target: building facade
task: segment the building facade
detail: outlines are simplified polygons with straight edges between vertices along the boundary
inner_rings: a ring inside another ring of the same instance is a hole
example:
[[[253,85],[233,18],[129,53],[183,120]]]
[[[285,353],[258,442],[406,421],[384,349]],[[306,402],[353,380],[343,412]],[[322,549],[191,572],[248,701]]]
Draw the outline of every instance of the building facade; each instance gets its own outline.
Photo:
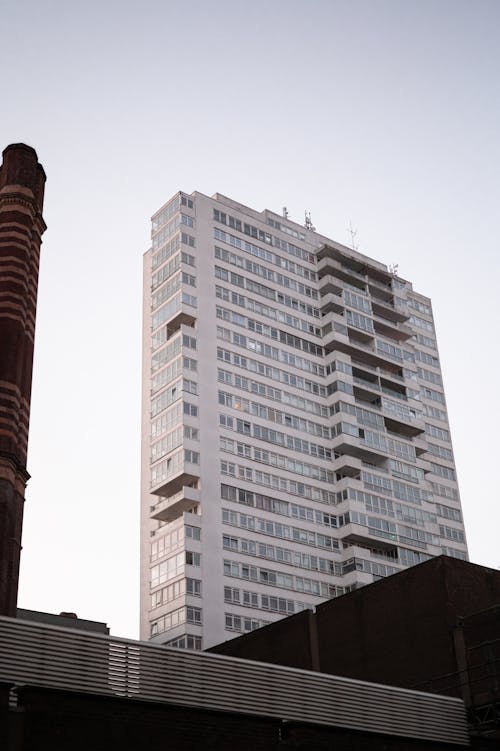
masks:
[[[181,647],[203,649],[362,586],[441,553],[466,560],[467,551],[430,300],[378,262],[270,211],[257,212],[219,194],[212,196],[178,193],[152,217],[152,248],[144,255],[141,589],[141,638]]]
[[[46,175],[34,149],[22,143],[10,144],[3,152],[3,161],[0,167],[0,615],[16,616],[25,488],[29,477],[27,469],[27,457],[38,280],[41,239],[46,227],[42,215]]]

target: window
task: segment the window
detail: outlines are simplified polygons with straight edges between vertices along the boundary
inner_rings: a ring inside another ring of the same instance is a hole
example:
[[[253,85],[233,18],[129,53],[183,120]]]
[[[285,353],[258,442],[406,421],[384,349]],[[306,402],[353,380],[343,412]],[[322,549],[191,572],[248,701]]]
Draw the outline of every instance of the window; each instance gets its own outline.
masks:
[[[185,334],[182,337],[182,342],[183,346],[187,348],[196,349],[196,340],[195,338]]]
[[[456,481],[456,474],[454,470],[450,468],[431,462],[430,461],[431,470],[434,474],[446,479]]]
[[[186,622],[191,624],[200,625],[202,624],[202,609],[198,607],[190,606],[186,606]]]
[[[196,552],[189,551],[185,551],[185,564],[190,565],[197,567],[201,567],[201,554]]]
[[[195,245],[195,241],[194,237],[191,236],[186,233],[182,232],[181,235],[181,242],[186,245],[190,247],[194,247]]]
[[[240,603],[240,591],[238,588],[230,587],[225,586],[224,589],[224,601],[227,602],[238,604]]]
[[[221,474],[226,475],[233,477],[235,477],[236,473],[236,469],[235,464],[231,462],[222,461],[220,462],[221,470]]]
[[[185,206],[188,208],[193,209],[193,199],[189,198],[190,197],[183,195],[185,194],[181,194],[181,205]]]
[[[183,402],[183,408],[184,414],[188,416],[197,417],[198,415],[198,407],[195,405],[188,402]]]
[[[244,590],[242,594],[243,594],[243,605],[253,607],[258,607],[258,593]]]
[[[165,643],[165,646],[168,646],[174,648],[186,649],[201,650],[202,646],[202,638],[199,636],[195,636],[187,634]]]
[[[232,537],[228,535],[223,535],[223,548],[229,550],[236,551],[237,553],[238,549],[238,538]]]

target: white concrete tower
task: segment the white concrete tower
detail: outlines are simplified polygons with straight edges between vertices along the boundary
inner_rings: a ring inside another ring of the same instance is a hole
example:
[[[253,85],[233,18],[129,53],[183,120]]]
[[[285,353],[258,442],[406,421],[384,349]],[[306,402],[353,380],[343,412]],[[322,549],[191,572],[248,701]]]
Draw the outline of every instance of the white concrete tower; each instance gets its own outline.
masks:
[[[382,264],[266,209],[260,213],[218,194],[211,198],[196,192],[191,195],[178,193],[152,217],[152,247],[144,256],[141,591],[141,638],[182,647],[203,649],[444,552],[465,559],[467,551],[430,300]]]

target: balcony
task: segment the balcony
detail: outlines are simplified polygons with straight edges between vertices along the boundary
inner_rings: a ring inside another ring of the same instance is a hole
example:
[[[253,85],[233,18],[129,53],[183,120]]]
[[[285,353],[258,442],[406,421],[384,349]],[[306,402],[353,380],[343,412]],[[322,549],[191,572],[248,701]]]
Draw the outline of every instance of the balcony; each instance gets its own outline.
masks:
[[[343,476],[358,476],[363,462],[368,462],[370,466],[374,465],[378,469],[383,465],[387,458],[387,451],[378,447],[374,447],[364,442],[364,439],[353,436],[346,433],[341,433],[332,440],[332,449],[340,457],[334,461],[332,468]]]
[[[346,476],[341,480],[337,481],[335,488],[337,493],[347,490],[363,490],[364,488],[362,483],[359,477]],[[338,504],[344,511],[348,511],[356,502],[350,496],[340,501]],[[361,469],[361,463],[359,463],[359,473]],[[363,511],[364,506],[358,510]],[[342,514],[342,511],[338,512]]]
[[[374,339],[375,333],[372,329],[370,332],[360,328],[349,322],[346,323],[348,331],[349,341],[364,348],[368,347],[372,351],[374,344]]]
[[[344,311],[344,302],[343,297],[339,294],[332,292],[327,292],[321,299],[321,313],[322,317],[327,316],[331,312],[333,312],[342,315]]]
[[[353,384],[356,385],[380,392],[380,387],[377,380],[372,380],[361,377],[353,374]]]
[[[361,371],[357,368],[353,366],[352,373],[353,393],[356,398],[364,402],[376,403],[377,405],[380,401],[380,385],[376,376],[368,377],[370,373]]]
[[[319,281],[319,290],[321,297],[321,301],[326,296],[331,294],[339,297],[342,293],[342,285],[337,278],[330,274],[325,274]]]
[[[367,279],[368,287],[373,298],[390,303],[393,301],[392,278],[389,274],[386,274],[386,280],[376,280],[372,278]]]
[[[425,432],[425,425],[422,421],[421,423],[420,423],[422,427],[417,436],[413,442],[416,451],[417,457],[421,457],[428,449],[427,441],[425,436],[423,435]]]
[[[413,336],[413,332],[409,327],[402,323],[390,321],[385,318],[378,315],[374,314],[374,330],[380,335],[399,342],[408,340]]]
[[[370,365],[364,362],[360,361],[353,357],[351,357],[351,361],[353,369],[359,366],[361,369],[366,370],[378,375],[380,369],[375,366]]]
[[[372,305],[373,313],[380,317],[390,320],[397,323],[403,323],[409,319],[409,314],[403,310],[395,308],[391,302],[372,297],[371,301]]]
[[[375,547],[382,551],[391,552],[396,551],[397,535],[392,533],[360,525],[351,522],[339,529],[343,545],[354,545],[358,544],[361,546],[371,548]],[[389,565],[391,561],[386,561]]]
[[[371,540],[369,545],[358,544],[363,551],[362,557],[366,558],[367,551],[369,554],[369,560],[377,563],[382,562],[399,570],[400,565],[397,546],[390,549],[382,548],[375,539]],[[355,552],[354,554],[361,557],[360,554]]]
[[[401,415],[396,414],[387,410],[382,407],[384,414],[384,420],[386,429],[395,436],[399,436],[407,438],[415,438],[425,432],[425,427],[423,422],[415,417],[415,419]],[[415,447],[418,452],[417,442],[415,442]]]
[[[181,492],[184,487],[193,486],[199,480],[200,472],[199,466],[186,462],[166,477],[151,486],[150,493],[166,499],[173,495]]]
[[[399,383],[389,380],[385,375],[381,377],[380,381],[382,393],[386,394],[387,396],[395,398],[403,401],[407,401],[407,394],[405,385],[403,383]]]
[[[332,466],[333,471],[338,475],[337,482],[340,483],[343,478],[352,478],[356,480],[360,479],[361,475],[361,470],[362,464],[360,459],[348,454],[344,454],[334,459]],[[352,439],[353,443],[356,439]]]
[[[376,385],[367,383],[359,385],[361,384],[354,383],[353,388],[353,394],[357,403],[370,406],[378,410],[380,406],[380,394],[378,393],[381,389],[377,389]],[[360,379],[352,379],[356,381]]]
[[[326,334],[323,343],[325,347],[327,354],[334,351],[338,351],[350,356],[353,361],[362,368],[370,369],[374,372],[378,373],[377,368],[387,368],[387,365],[392,365],[394,358],[375,348],[372,337],[366,334],[368,342],[363,342],[352,337],[353,332],[358,333],[360,330],[349,328],[350,337],[343,335],[333,331]],[[394,365],[398,364],[401,369],[402,361],[396,360]]]
[[[366,285],[366,276],[362,270],[363,264],[358,264],[360,271],[331,258],[322,258],[318,264],[317,269],[320,280],[320,288],[323,280],[327,277],[334,278],[337,286],[339,281],[344,282],[365,291]]]
[[[151,507],[151,518],[160,521],[169,522],[180,516],[185,512],[191,511],[199,506],[200,500],[200,493],[199,489],[192,487],[184,486],[180,491],[166,498],[160,498],[156,504]]]
[[[167,321],[167,338],[169,338],[180,329],[183,324],[189,327],[194,327],[196,320],[195,310],[190,306],[182,304],[180,309]]]
[[[403,383],[405,382],[404,376],[402,374],[401,367],[397,370],[390,370],[386,368],[381,367],[379,370],[380,375],[383,377],[398,381],[398,382]]]
[[[326,354],[337,350],[341,351],[345,351],[348,344],[347,328],[343,322],[343,319],[335,313],[330,313],[330,321],[325,327],[322,342]],[[327,329],[331,326],[330,330]]]

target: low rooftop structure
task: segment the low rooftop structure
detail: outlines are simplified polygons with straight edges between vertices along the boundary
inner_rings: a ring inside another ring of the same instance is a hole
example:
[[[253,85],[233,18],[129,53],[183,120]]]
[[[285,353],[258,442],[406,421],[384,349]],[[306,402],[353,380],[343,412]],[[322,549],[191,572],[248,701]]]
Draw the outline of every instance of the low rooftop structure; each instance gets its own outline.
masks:
[[[471,728],[500,739],[500,572],[445,556],[440,556],[340,597],[322,603],[313,611],[307,610],[212,648],[211,652],[386,684],[434,692],[462,698],[468,709]]]
[[[33,621],[59,626],[104,634],[109,634],[110,630],[106,623],[80,618],[74,613],[68,612],[62,612],[58,614],[54,614],[26,609],[17,608],[17,619]]]
[[[3,684],[3,713],[8,716],[7,697],[17,708],[16,722],[25,722],[24,739],[36,736],[40,744],[45,732],[52,751],[64,748],[71,741],[71,748],[80,749],[80,731],[90,747],[116,746],[119,737],[122,749],[137,748],[130,742],[139,729],[148,728],[148,748],[194,748],[234,749],[278,749],[287,733],[293,735],[293,747],[322,748],[336,741],[335,749],[365,748],[432,751],[468,745],[467,723],[462,700],[307,671],[212,654],[180,650],[45,624],[0,617],[0,680]],[[169,726],[167,735],[150,732],[157,723]],[[298,737],[310,739],[302,745],[295,743]],[[92,738],[92,726],[99,735]],[[54,718],[59,729],[54,733]]]

